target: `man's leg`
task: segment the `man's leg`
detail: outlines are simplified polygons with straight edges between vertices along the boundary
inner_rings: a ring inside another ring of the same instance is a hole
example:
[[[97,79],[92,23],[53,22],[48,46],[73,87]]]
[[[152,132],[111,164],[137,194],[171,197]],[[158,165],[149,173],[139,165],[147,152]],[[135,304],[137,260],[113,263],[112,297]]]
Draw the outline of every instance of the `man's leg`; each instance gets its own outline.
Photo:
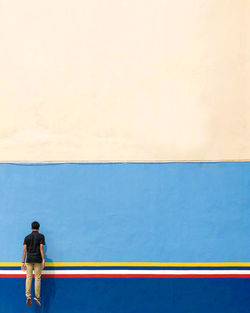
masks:
[[[41,280],[42,264],[43,263],[36,263],[34,264],[35,280],[35,297],[34,299],[38,305],[42,305],[40,303],[40,296]]]
[[[26,276],[26,289],[27,305],[29,305],[30,307],[31,303],[31,288],[33,272],[33,264],[31,263],[27,263],[26,265],[27,269]]]

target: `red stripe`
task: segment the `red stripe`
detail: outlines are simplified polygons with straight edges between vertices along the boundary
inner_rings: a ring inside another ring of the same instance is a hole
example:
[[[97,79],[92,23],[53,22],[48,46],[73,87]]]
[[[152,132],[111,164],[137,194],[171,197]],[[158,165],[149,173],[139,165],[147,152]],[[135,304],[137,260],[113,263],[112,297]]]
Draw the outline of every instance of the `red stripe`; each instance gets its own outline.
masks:
[[[0,274],[0,278],[24,278],[27,276],[24,274]]]
[[[43,274],[42,277],[45,278],[250,278],[250,274]],[[27,276],[24,274],[0,274],[0,278],[24,278]]]
[[[250,274],[215,274],[211,275],[207,274],[208,275],[202,274],[170,274],[46,274],[42,276],[47,278],[51,277],[58,278],[221,278],[250,278]]]

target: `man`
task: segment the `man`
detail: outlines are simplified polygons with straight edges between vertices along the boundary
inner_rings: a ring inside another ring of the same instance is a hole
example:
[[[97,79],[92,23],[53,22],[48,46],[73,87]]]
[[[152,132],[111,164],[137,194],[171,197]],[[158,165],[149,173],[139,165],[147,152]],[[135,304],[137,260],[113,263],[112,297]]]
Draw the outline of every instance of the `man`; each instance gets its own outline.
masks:
[[[35,220],[31,225],[32,233],[25,237],[23,245],[24,245],[23,251],[22,264],[22,270],[27,270],[26,279],[26,296],[27,300],[26,303],[28,306],[32,306],[31,297],[31,288],[33,273],[33,268],[35,275],[35,295],[34,300],[38,306],[41,306],[40,296],[41,278],[41,273],[45,266],[45,256],[44,251],[45,239],[44,235],[39,233],[40,224]],[[26,267],[25,264],[26,252],[27,254]]]

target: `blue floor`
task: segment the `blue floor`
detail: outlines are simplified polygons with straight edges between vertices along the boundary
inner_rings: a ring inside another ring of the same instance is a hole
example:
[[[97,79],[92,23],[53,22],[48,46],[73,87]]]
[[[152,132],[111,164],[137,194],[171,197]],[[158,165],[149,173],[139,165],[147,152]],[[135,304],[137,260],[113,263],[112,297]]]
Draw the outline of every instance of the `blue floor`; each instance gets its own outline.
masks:
[[[25,279],[19,278],[0,278],[0,313],[24,313],[28,312],[75,313],[83,312],[88,313],[196,313],[250,313],[250,279],[234,278],[167,278],[162,279],[144,278],[76,278],[72,279],[66,278],[44,278],[42,281],[42,289],[41,293],[43,306],[40,308],[33,303],[32,307],[26,307],[25,301],[24,290]]]

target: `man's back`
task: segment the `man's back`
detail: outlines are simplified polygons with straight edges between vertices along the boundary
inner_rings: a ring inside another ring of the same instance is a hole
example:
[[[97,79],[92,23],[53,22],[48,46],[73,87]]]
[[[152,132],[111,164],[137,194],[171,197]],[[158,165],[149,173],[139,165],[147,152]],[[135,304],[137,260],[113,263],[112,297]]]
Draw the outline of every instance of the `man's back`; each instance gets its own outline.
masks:
[[[41,234],[37,231],[32,231],[32,233],[25,237],[24,242],[27,246],[27,263],[42,263],[42,258],[40,250],[40,244],[46,245],[45,244],[45,238],[43,234]]]

